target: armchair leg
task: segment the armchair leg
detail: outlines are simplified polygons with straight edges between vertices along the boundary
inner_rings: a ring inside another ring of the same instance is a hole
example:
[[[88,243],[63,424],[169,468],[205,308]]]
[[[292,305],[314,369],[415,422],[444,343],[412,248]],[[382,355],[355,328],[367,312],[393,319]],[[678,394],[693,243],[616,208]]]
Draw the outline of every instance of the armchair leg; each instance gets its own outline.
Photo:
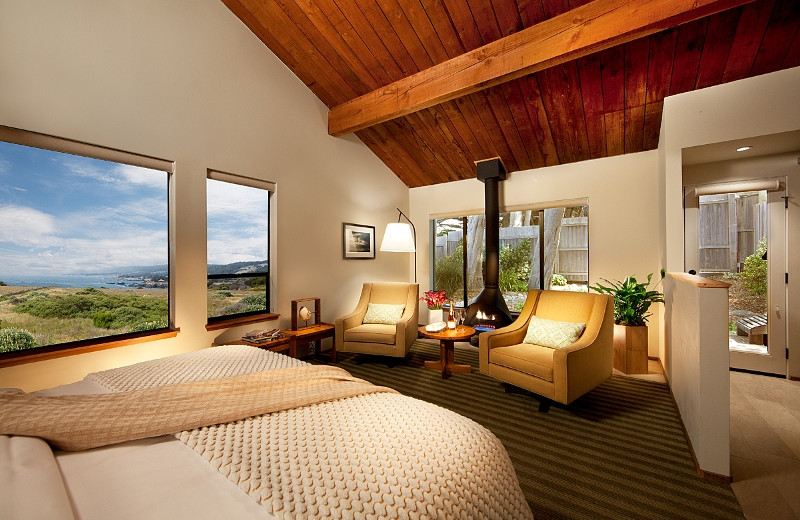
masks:
[[[544,397],[540,397],[540,399],[538,411],[541,413],[548,413],[550,409],[552,402],[550,399]]]

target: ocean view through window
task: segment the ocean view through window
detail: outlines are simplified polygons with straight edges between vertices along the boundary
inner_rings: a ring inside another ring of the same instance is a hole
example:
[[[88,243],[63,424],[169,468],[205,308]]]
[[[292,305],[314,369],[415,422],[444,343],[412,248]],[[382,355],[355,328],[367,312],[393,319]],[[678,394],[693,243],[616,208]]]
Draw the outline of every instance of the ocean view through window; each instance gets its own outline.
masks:
[[[0,139],[0,355],[45,349],[65,349],[170,328],[169,277],[168,194],[169,171],[138,165],[136,155],[1,127]],[[142,157],[142,164],[171,167],[171,163]],[[9,137],[22,137],[11,143]]]
[[[207,313],[209,322],[256,315],[269,312],[270,293],[269,260],[270,228],[270,199],[272,183],[209,170],[207,184]]]

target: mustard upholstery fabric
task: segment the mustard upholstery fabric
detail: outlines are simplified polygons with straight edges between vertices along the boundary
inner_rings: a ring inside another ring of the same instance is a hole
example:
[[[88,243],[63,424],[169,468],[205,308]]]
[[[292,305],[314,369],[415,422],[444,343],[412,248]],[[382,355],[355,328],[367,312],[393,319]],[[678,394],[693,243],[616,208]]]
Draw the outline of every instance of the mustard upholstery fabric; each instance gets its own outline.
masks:
[[[480,369],[482,373],[564,404],[570,403],[612,376],[613,352],[613,299],[610,295],[550,290],[530,290],[525,304],[518,318],[511,325],[479,335]],[[524,342],[531,316],[552,320],[586,324],[585,330],[578,340],[563,348],[555,349]]]
[[[419,298],[419,284],[396,282],[369,282],[363,284],[361,295],[355,309],[350,313],[335,320],[335,339],[337,352],[348,352],[403,357],[407,354],[417,337]],[[404,305],[402,314],[396,324],[365,323],[364,319],[370,304]]]

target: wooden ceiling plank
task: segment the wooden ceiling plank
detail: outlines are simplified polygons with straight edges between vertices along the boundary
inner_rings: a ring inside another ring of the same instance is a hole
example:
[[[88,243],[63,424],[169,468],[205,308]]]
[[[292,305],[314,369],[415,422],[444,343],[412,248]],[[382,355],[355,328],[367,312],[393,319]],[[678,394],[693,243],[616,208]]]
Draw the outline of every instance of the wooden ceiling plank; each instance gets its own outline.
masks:
[[[778,0],[776,4],[750,72],[750,76],[765,74],[779,70],[789,49],[792,41],[800,26],[800,0]]]
[[[434,26],[431,19],[422,4],[417,0],[405,0],[401,6],[409,22],[434,63],[440,63],[452,57],[447,52],[442,42],[440,35]],[[449,19],[445,15],[445,19],[436,25],[442,30],[446,30],[449,25]],[[432,4],[431,9],[435,8]]]
[[[418,65],[420,70],[429,69],[435,62],[434,57],[429,54],[423,43],[419,38],[404,12],[395,0],[375,0],[391,26],[408,53]],[[406,81],[407,77],[403,79],[398,81]],[[414,78],[417,74],[410,76]]]
[[[423,139],[439,162],[444,165],[450,181],[462,179],[463,171],[469,170],[473,166],[465,156],[463,149],[459,147],[455,139],[445,125],[439,125],[435,116],[430,108],[407,115],[405,119]]]
[[[645,107],[649,49],[649,37],[624,44],[625,66],[625,153],[633,153],[642,151],[644,140]]]
[[[497,120],[494,112],[491,108],[488,96],[486,92],[480,91],[469,96],[475,106],[477,114],[485,129],[486,134],[492,142],[492,146],[497,152],[495,156],[499,156],[506,167],[508,171],[517,171],[520,169],[509,145],[503,135],[501,127]]]
[[[352,97],[343,95],[330,81],[323,77],[320,81],[312,64],[298,60],[296,54],[287,49],[280,41],[276,39],[259,18],[255,15],[239,0],[223,0],[224,4],[288,67],[292,70],[299,79],[328,107],[338,104]]]
[[[759,0],[758,2],[744,6],[737,28],[730,55],[723,74],[723,83],[746,78],[749,74],[770,19],[776,0]]]
[[[419,167],[412,170],[408,168],[404,161],[400,159],[400,154],[396,153],[395,147],[389,147],[388,143],[379,139],[374,127],[358,131],[356,135],[388,168],[407,186],[422,185],[422,181],[413,172],[419,173]]]
[[[411,55],[393,27],[375,0],[336,0],[344,5],[348,12],[357,10],[361,12],[363,16],[368,22],[369,26],[373,29],[397,62],[406,77],[431,66],[432,62],[426,55],[417,57]],[[358,15],[353,14],[352,20]]]
[[[276,19],[285,18],[285,23],[291,23],[298,28],[300,34],[313,45],[317,54],[323,57],[330,65],[331,71],[335,71],[345,79],[355,91],[371,92],[380,85],[372,76],[356,56],[343,44],[341,39],[334,29],[320,12],[310,6],[307,10],[298,5],[296,0],[281,0],[274,2],[265,2],[261,4],[265,10],[272,11]],[[317,25],[323,26],[321,30]]]
[[[717,14],[709,18],[709,25],[702,52],[695,88],[703,88],[721,83],[727,61],[730,53],[740,16],[742,12],[741,7]]]
[[[674,95],[694,90],[697,78],[702,50],[707,32],[708,24],[708,19],[702,19],[680,26],[677,31],[676,52],[670,86],[669,95]]]
[[[651,150],[657,147],[660,134],[663,99],[668,95],[670,86],[677,38],[677,29],[671,29],[650,36],[645,113],[644,138],[644,150]]]
[[[473,139],[471,133],[466,136],[461,134],[467,128],[463,118],[459,117],[454,121],[451,117],[446,106],[452,108],[454,105],[452,101],[444,104],[426,109],[434,120],[437,127],[441,129],[442,134],[451,142],[451,150],[458,155],[460,160],[459,175],[461,179],[470,177],[474,169],[474,158],[476,155],[472,149],[475,143],[469,141]],[[455,111],[460,116],[460,112],[455,107]]]
[[[464,116],[469,126],[473,131],[473,134],[483,151],[483,155],[477,156],[475,160],[487,159],[500,156],[500,152],[495,145],[490,133],[486,128],[479,114],[478,108],[475,104],[472,96],[464,96],[454,100],[459,110]]]
[[[409,120],[411,115],[390,121],[385,123],[390,130],[391,134],[403,144],[403,146],[409,153],[421,166],[422,177],[427,184],[434,184],[448,182],[455,174],[449,165],[441,163],[423,137],[416,132],[414,126],[410,124]]]
[[[538,24],[546,19],[544,8],[541,0],[520,0],[518,3],[518,9],[522,23],[525,28]]]
[[[567,12],[570,10],[570,2],[567,0],[543,0],[544,11],[546,19],[549,19]]]
[[[584,107],[584,115],[590,158],[596,158],[604,157],[606,153],[606,139],[604,125],[604,114],[601,62],[599,54],[594,54],[577,59],[581,90],[581,97]]]
[[[492,0],[492,4],[497,22],[501,30],[501,38],[518,32],[524,29],[517,3],[506,0]]]
[[[314,45],[298,30],[287,31],[272,31],[273,37],[290,52],[293,58],[299,62],[312,73],[317,81],[328,81],[340,95],[349,98],[358,94],[351,86],[325,58],[319,53]],[[288,27],[295,25],[282,10],[272,3],[263,4],[256,0],[244,0],[243,3],[263,26],[268,28],[277,27]]]
[[[355,27],[335,2],[330,1],[317,2],[308,8],[309,17],[328,39],[332,41],[332,45],[348,60],[356,60],[379,85],[385,85],[403,77],[396,63],[391,59],[378,59],[378,53],[382,51],[388,53],[377,38],[371,38],[374,34],[372,28],[364,21],[365,26]],[[368,46],[367,41],[378,44],[374,47]]]
[[[460,142],[470,157],[471,162],[485,158],[490,157],[489,152],[485,150],[475,134],[467,119],[461,111],[456,101],[450,101],[437,106],[436,108],[444,112],[444,116],[447,121],[453,128],[452,133],[460,135]],[[477,114],[473,117],[477,118]]]
[[[659,143],[663,105],[663,100],[648,102],[645,107],[645,117],[644,134],[643,151],[653,150],[657,148]]]
[[[354,0],[336,0],[335,4],[348,25],[356,32],[358,37],[381,65],[383,69],[388,75],[391,81],[395,81],[417,71],[416,67],[411,68],[412,73],[402,66],[403,56],[395,56],[388,49],[384,41],[378,34]],[[325,4],[333,6],[334,2],[326,3]],[[411,62],[410,57],[406,58]]]
[[[559,65],[539,72],[536,76],[541,89],[542,98],[550,121],[551,131],[559,158],[562,164],[590,158],[588,139],[586,135],[585,117],[580,95],[580,84],[577,63],[573,62]]]
[[[392,164],[396,161],[401,163],[406,170],[413,181],[411,184],[405,183],[410,187],[414,187],[427,185],[431,183],[426,172],[427,162],[418,160],[416,154],[416,147],[408,148],[406,143],[397,137],[395,128],[386,123],[381,125],[376,125],[370,128],[375,132],[375,137],[384,149],[392,158],[387,165]]]
[[[370,125],[523,76],[559,63],[564,63],[595,51],[642,37],[664,29],[745,3],[751,0],[640,0],[636,2],[625,0],[596,0],[591,3],[434,66],[333,108],[329,114],[329,134],[342,135]]]
[[[536,76],[535,74],[518,80],[523,94],[523,98],[534,130],[534,137],[538,144],[538,150],[534,149],[532,160],[534,167],[549,166],[560,164],[550,125]]]
[[[790,46],[781,68],[784,69],[800,66],[800,30],[798,30],[798,33],[796,33]]]
[[[602,76],[604,115],[604,126],[606,134],[606,152],[608,157],[624,153],[624,47],[620,45],[604,51],[600,53]]]
[[[509,100],[507,94],[509,90],[514,99],[522,100],[522,94],[516,83],[512,82],[498,88],[490,88],[485,91],[496,120],[504,137],[514,157],[518,169],[529,169],[533,164],[528,154],[523,138],[523,131],[518,127],[517,123],[531,125],[526,111],[518,111],[517,115],[521,117],[520,122],[515,118],[512,109],[513,102]],[[511,16],[508,11],[503,11],[503,18],[498,17],[495,7],[490,3],[477,0],[468,0],[473,19],[484,43],[498,40],[503,37],[504,31],[520,23],[516,9]],[[478,48],[479,41],[468,42],[470,48]]]

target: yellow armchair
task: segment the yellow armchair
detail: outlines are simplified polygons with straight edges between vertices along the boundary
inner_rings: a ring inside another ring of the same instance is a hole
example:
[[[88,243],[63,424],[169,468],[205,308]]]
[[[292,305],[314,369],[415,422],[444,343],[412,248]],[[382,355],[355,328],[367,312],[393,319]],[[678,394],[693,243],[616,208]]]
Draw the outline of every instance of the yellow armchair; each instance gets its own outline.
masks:
[[[364,283],[359,301],[352,312],[335,320],[335,342],[337,352],[347,352],[371,354],[398,357],[405,357],[418,335],[418,312],[419,302],[418,298],[419,288],[418,284],[391,282]],[[377,323],[363,323],[370,303],[400,305],[404,305],[399,321],[393,324]]]
[[[576,292],[530,290],[525,304],[519,316],[511,325],[479,336],[480,372],[515,386],[523,388],[544,397],[540,405],[540,411],[548,411],[550,400],[568,404],[611,377],[613,360],[613,300],[610,295]],[[574,343],[562,348],[552,348],[524,342],[531,316],[552,320],[587,324],[584,332]]]

